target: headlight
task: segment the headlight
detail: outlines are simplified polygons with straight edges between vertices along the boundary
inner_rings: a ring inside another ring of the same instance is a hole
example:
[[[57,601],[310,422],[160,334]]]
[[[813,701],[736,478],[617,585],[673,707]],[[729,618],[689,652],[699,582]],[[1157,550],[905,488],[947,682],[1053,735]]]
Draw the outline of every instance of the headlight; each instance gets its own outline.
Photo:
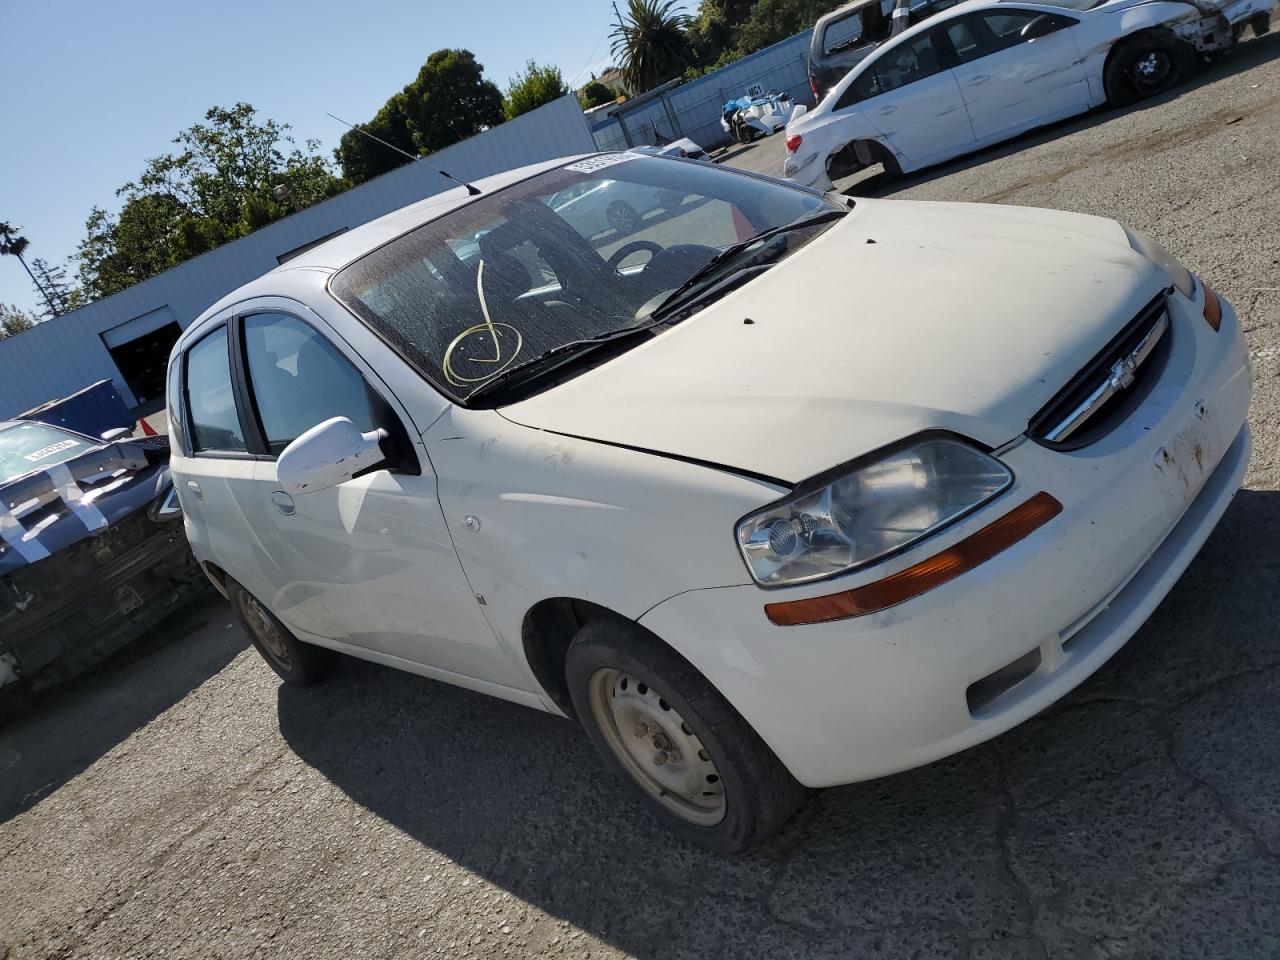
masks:
[[[1000,493],[1012,482],[1012,473],[996,459],[962,442],[944,437],[924,438],[853,469],[820,486],[803,490],[738,522],[736,539],[755,581],[771,586],[806,582],[840,574],[896,553],[960,518]]]
[[[1156,240],[1146,234],[1126,227],[1125,232],[1133,249],[1164,271],[1169,277],[1176,289],[1189,299],[1194,299],[1196,283],[1192,274]]]

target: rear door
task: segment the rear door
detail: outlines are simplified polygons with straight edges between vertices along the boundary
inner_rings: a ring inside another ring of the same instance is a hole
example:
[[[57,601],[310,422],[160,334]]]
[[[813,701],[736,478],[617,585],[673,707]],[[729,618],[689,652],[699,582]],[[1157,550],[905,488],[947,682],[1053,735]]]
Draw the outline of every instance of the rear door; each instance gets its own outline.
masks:
[[[975,138],[956,80],[936,39],[937,31],[929,31],[876,52],[862,68],[837,105],[836,110],[856,105],[896,152],[902,155],[912,169],[955,156],[972,148]]]
[[[1061,14],[1015,8],[1000,8],[957,17],[943,25],[947,41],[954,52],[956,66],[954,71],[978,144],[991,143],[1030,128],[1081,112],[1089,106],[1089,90],[1081,56],[1071,29],[1078,21]]]

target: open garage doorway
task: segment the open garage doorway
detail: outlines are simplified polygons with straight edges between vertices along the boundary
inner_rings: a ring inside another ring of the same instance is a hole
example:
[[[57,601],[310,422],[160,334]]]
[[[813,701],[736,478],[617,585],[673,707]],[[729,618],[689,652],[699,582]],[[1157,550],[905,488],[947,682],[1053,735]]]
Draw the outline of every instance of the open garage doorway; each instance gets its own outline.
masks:
[[[168,355],[181,333],[179,325],[171,319],[167,309],[162,309],[105,332],[102,338],[123,379],[134,396],[134,401],[139,413],[144,414],[158,410],[163,406]]]

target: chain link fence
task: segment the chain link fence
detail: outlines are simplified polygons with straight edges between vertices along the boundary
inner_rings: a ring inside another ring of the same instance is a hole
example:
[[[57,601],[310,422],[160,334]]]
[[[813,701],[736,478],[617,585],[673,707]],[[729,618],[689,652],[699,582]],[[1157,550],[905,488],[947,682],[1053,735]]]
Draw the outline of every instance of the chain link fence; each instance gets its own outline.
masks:
[[[724,103],[746,95],[753,88],[764,93],[788,93],[795,102],[813,106],[813,99],[807,76],[807,57],[812,30],[807,30],[697,79],[679,84],[629,109],[626,103],[607,111],[611,115],[592,124],[591,132],[599,150],[623,150],[629,147],[688,137],[708,150],[730,141],[720,124]]]

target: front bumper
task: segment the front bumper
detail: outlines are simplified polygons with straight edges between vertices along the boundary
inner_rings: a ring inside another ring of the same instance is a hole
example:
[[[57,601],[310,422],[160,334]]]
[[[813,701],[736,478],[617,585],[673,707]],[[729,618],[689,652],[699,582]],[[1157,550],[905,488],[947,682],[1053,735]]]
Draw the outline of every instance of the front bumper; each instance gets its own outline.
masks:
[[[1164,371],[1152,391],[1118,429],[1085,449],[1056,453],[1025,440],[1001,455],[1017,477],[1011,490],[956,527],[881,566],[823,583],[767,592],[750,585],[688,592],[659,605],[640,620],[688,657],[744,715],[802,784],[822,786],[863,780],[918,766],[982,742],[1043,710],[1087,678],[1128,640],[1172,587],[1221,517],[1244,476],[1249,454],[1247,412],[1251,386],[1247,352],[1233,312],[1224,300],[1223,326],[1216,335],[1199,315],[1201,304],[1173,296],[1174,340]],[[775,627],[763,616],[764,603],[818,596],[877,580],[950,546],[1044,489],[1065,506],[1060,516],[985,564],[922,596],[868,617],[795,627]]]

